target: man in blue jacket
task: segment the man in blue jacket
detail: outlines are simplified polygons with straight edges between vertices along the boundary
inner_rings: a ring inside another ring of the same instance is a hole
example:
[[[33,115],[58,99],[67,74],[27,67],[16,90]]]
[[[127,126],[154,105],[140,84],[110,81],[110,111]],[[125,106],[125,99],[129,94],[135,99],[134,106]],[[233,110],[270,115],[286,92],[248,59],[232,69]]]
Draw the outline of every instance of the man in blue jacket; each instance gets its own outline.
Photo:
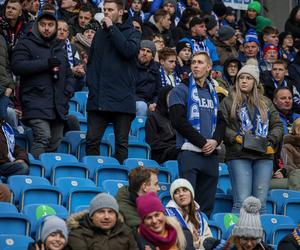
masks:
[[[128,156],[128,135],[130,130],[131,120],[134,118],[136,110],[135,101],[135,81],[134,77],[135,59],[139,50],[140,38],[140,33],[127,21],[123,22],[124,4],[122,0],[106,0],[104,3],[104,17],[102,21],[102,28],[97,31],[90,49],[89,60],[87,66],[87,83],[89,90],[89,95],[87,104],[88,118],[88,125],[86,145],[86,151],[87,155],[99,155],[99,145],[108,123],[113,123],[115,135],[116,152],[115,156],[121,164]]]
[[[57,21],[55,16],[51,13],[43,12],[37,19],[33,25],[32,32],[29,32],[26,37],[20,40],[13,51],[12,62],[12,68],[15,74],[20,76],[20,87],[22,107],[23,114],[22,117],[27,126],[31,128],[33,132],[32,154],[37,157],[44,152],[55,151],[59,145],[63,135],[64,121],[68,112],[68,102],[73,93],[73,89],[72,84],[74,81],[73,75],[68,62],[65,50],[62,42],[56,39],[57,29]]]

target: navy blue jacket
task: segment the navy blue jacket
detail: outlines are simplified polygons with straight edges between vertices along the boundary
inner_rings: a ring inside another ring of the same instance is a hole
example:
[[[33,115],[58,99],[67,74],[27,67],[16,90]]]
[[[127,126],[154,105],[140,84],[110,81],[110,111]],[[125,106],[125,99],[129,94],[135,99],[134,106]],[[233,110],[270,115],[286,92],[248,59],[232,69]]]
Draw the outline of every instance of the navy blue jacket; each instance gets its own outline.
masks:
[[[35,23],[31,32],[18,42],[13,52],[12,61],[12,66],[13,72],[21,77],[20,82],[20,89],[23,114],[23,119],[46,119],[53,120],[58,116],[62,119],[64,119],[68,111],[68,103],[69,99],[73,93],[72,83],[74,80],[72,72],[69,65],[66,52],[64,48],[64,43],[54,39],[50,43],[46,42],[40,37]],[[52,73],[48,65],[48,58],[56,56],[61,62],[59,73],[59,80],[55,82],[52,79]]]
[[[139,48],[140,38],[140,33],[134,29],[132,25],[127,22],[120,24],[115,24],[108,29],[99,29],[95,35],[90,49],[89,60],[87,66],[87,85],[89,89],[89,95],[87,103],[87,111],[100,111],[117,112],[135,114],[136,110],[135,103],[135,84],[134,73],[136,68],[135,61]]]

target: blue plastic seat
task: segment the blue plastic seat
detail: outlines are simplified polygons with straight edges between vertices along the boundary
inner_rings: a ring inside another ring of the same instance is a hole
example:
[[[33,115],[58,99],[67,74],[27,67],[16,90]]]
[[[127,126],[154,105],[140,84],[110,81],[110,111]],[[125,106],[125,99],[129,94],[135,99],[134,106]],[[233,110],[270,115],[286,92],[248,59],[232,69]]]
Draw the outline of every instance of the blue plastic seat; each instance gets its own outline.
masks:
[[[65,137],[63,138],[62,139],[59,146],[59,147],[54,151],[58,153],[71,154],[72,150],[72,146],[68,140],[67,141]]]
[[[131,130],[130,134],[134,136],[136,136],[139,141],[145,142],[145,125],[147,118],[146,116],[138,116],[132,121],[131,126]]]
[[[176,160],[171,160],[164,162],[161,166],[167,169],[171,174],[171,182],[172,182],[178,178],[179,178],[179,170],[178,161]]]
[[[86,111],[86,105],[88,96],[88,92],[86,91],[78,91],[74,93],[74,96],[79,103],[79,108],[78,112],[79,111],[85,115]]]
[[[228,193],[228,189],[229,191],[231,188],[231,183],[229,174],[223,174],[219,172],[219,175],[217,187],[224,191],[224,193]]]
[[[0,214],[3,213],[18,213],[18,209],[13,204],[6,202],[0,202]]]
[[[116,196],[118,192],[119,188],[120,188],[127,185],[128,187],[128,181],[120,180],[104,180],[102,183],[102,190],[103,192],[111,194],[112,196]]]
[[[86,132],[80,131],[69,131],[65,133],[64,138],[69,144],[70,142],[71,148],[71,154],[77,156],[77,150],[78,146],[81,141],[86,139]]]
[[[87,166],[88,166],[90,174],[90,178],[94,178],[95,174],[95,169],[100,166],[109,164],[113,165],[117,165],[119,164],[118,160],[112,157],[104,156],[86,156],[81,159],[81,161]]]
[[[214,208],[211,214],[211,216],[212,216],[217,213],[231,213],[232,208],[233,204],[233,200],[231,195],[222,194],[220,193],[216,193],[215,199]]]
[[[269,193],[268,198],[276,203],[276,213],[279,214],[283,214],[284,204],[288,199],[293,198],[300,198],[300,192],[291,190],[279,189],[272,189],[274,190],[270,190]]]
[[[68,204],[67,208],[68,208],[69,213],[73,213],[76,209],[76,207],[85,205],[89,205],[90,201],[99,193],[101,192],[101,189],[99,188],[87,187],[79,187],[77,188],[73,188],[70,193],[69,195]]]
[[[216,221],[211,220],[207,220],[208,224],[214,238],[219,239],[223,238],[222,237],[222,231],[218,222]]]
[[[16,175],[8,177],[7,182],[7,183],[10,187],[10,188],[13,192],[13,201],[16,205],[17,204],[19,203],[19,199],[22,192],[26,187],[30,187],[38,185],[41,186],[41,185],[46,186],[51,186],[50,182],[45,178],[36,176],[29,176],[19,175]]]
[[[159,199],[160,199],[164,207],[165,206],[166,206],[168,202],[172,199],[169,191],[164,191],[166,192],[161,192],[159,195]]]
[[[69,112],[80,112],[80,102],[77,98],[73,96],[69,101]]]
[[[236,224],[238,220],[239,216],[238,214],[230,213],[217,213],[213,215],[212,218],[213,221],[217,222],[222,232],[222,236],[224,236],[228,233],[227,232],[231,226]]]
[[[110,157],[112,154],[112,146],[108,140],[103,138],[100,143],[100,156],[105,156]],[[86,156],[86,140],[84,139],[83,141],[82,139],[78,145],[77,150],[77,158],[81,160],[82,158]]]
[[[29,244],[35,241],[33,239],[29,237],[24,235],[10,234],[1,234],[0,237],[0,249],[5,250],[12,250],[18,248],[19,248],[23,250],[27,250]]]
[[[36,232],[36,225],[38,220],[48,215],[57,215],[58,217],[67,218],[69,214],[67,210],[64,206],[55,204],[29,204],[24,207],[23,212],[26,216],[27,215],[30,221],[31,225],[31,230],[30,234],[33,238],[34,237]]]
[[[37,176],[44,177],[45,175],[45,168],[42,163],[41,161],[33,159],[29,159],[30,162],[29,167],[29,171],[30,171],[29,175],[32,176]]]
[[[291,217],[294,221],[295,223],[300,224],[300,198],[290,198],[284,202],[283,207],[283,215]]]
[[[29,236],[30,228],[30,223],[29,219],[26,215],[17,213],[0,213],[0,235],[3,234],[10,234],[25,235]]]
[[[69,111],[69,115],[72,115],[76,117],[78,121],[80,126],[80,130],[84,132],[88,131],[87,130],[87,119],[82,113],[74,111]]]
[[[45,167],[46,173],[45,171],[45,175],[48,179],[49,178],[52,170],[52,168],[55,164],[60,163],[64,163],[69,162],[67,163],[74,162],[78,162],[77,158],[74,156],[69,154],[57,153],[42,153],[39,158]]]
[[[163,182],[159,182],[159,186],[160,190],[158,193],[158,196],[163,193],[168,192],[170,192],[170,188],[171,184],[169,183]]]
[[[95,169],[95,182],[98,187],[101,187],[104,180],[114,179],[117,180],[122,180],[127,181],[128,179],[128,170],[123,166],[118,164],[118,165],[105,164],[105,165],[100,166]]]
[[[67,203],[70,191],[74,188],[83,187],[96,187],[94,182],[92,180],[83,178],[69,177],[60,177],[55,180],[55,186],[57,186],[62,191],[63,199],[63,204],[65,204]]]

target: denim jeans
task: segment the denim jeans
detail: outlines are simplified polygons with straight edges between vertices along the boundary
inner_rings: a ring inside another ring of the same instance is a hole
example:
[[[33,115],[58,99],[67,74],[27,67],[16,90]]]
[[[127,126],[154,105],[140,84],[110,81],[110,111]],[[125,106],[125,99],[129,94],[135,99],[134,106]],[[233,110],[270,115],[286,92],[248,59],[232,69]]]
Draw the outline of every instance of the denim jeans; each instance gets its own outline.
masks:
[[[148,106],[146,102],[142,101],[136,101],[136,115],[139,116],[147,116]]]
[[[8,177],[12,175],[28,175],[29,173],[29,167],[25,162],[21,163],[17,162],[9,162],[1,164],[0,165],[0,176],[3,176]]]
[[[231,160],[227,162],[231,181],[233,198],[234,203],[232,211],[234,213],[239,213],[243,202],[247,197],[252,196],[256,197],[260,200],[262,205],[260,213],[266,213],[266,201],[273,169],[273,161],[268,159],[258,160],[239,159],[235,160]]]

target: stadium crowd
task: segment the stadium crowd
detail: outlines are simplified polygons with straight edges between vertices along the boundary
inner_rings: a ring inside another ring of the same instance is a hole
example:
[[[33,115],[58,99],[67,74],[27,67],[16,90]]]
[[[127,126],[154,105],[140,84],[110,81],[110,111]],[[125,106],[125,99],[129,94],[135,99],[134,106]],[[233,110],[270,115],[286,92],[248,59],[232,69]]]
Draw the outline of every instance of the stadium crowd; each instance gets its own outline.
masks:
[[[13,175],[29,175],[30,161],[25,149],[16,144],[15,135],[22,134],[32,140],[31,153],[36,160],[44,152],[56,152],[66,131],[80,130],[78,118],[68,113],[70,100],[76,91],[89,91],[85,110],[87,114],[86,155],[101,155],[100,143],[109,124],[114,127],[115,157],[121,164],[128,158],[129,135],[133,119],[137,116],[146,117],[145,138],[151,149],[151,158],[160,164],[170,160],[178,160],[179,178],[171,182],[170,193],[171,200],[164,207],[157,195],[159,189],[156,169],[138,167],[131,171],[128,177],[129,184],[119,189],[116,197],[101,192],[91,202],[87,211],[73,214],[65,221],[55,216],[46,217],[43,227],[41,240],[30,244],[28,249],[79,249],[177,250],[190,249],[273,249],[263,242],[264,234],[259,215],[267,213],[267,197],[269,189],[287,189],[300,191],[300,6],[294,7],[285,23],[285,30],[280,32],[267,17],[261,15],[263,7],[259,1],[253,0],[237,21],[237,10],[225,6],[222,1],[184,0],[125,1],[121,0],[6,0],[0,7],[0,176],[4,179]],[[218,182],[220,161],[228,165],[233,201],[232,213],[239,214],[239,220],[231,229],[229,238],[220,241],[213,238],[207,219],[213,211]],[[300,249],[300,226],[278,243],[279,250]],[[10,194],[5,184],[1,184],[0,199],[8,202]]]

